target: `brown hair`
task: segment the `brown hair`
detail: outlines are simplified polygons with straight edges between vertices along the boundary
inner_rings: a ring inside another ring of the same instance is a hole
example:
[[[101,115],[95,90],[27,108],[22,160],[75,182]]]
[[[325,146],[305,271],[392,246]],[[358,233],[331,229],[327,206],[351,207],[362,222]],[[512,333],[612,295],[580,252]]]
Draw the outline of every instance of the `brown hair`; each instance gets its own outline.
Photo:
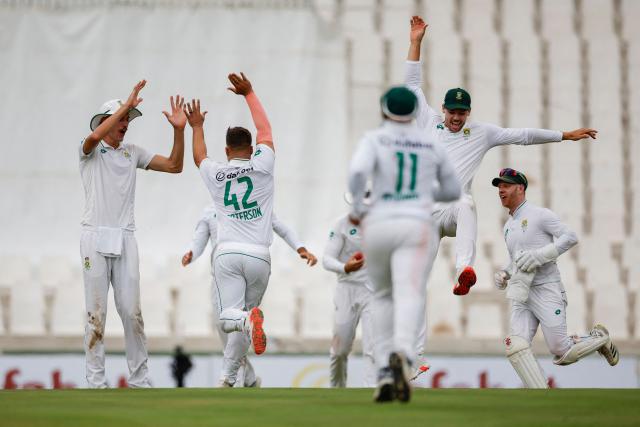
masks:
[[[246,128],[240,127],[231,127],[227,129],[226,138],[226,144],[229,148],[233,149],[237,149],[251,146],[252,142],[252,137],[250,132]]]

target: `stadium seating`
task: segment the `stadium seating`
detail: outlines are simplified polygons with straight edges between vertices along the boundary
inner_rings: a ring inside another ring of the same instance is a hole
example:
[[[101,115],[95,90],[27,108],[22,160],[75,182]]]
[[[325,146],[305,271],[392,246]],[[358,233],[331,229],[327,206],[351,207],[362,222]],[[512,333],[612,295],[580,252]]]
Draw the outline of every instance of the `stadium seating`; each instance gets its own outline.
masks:
[[[508,260],[502,230],[507,215],[489,182],[502,167],[509,166],[524,171],[530,179],[528,198],[534,203],[548,205],[579,236],[580,244],[558,260],[569,303],[567,313],[569,333],[583,333],[595,320],[605,323],[617,339],[640,339],[640,171],[640,149],[635,139],[640,120],[640,30],[634,21],[640,14],[640,1],[585,0],[581,1],[533,0],[453,0],[395,1],[357,0],[339,2],[324,1],[314,19],[337,20],[311,31],[303,46],[285,51],[293,61],[303,57],[320,65],[311,73],[301,66],[298,90],[308,102],[296,106],[277,84],[263,92],[277,135],[288,149],[280,151],[277,178],[282,185],[276,195],[277,205],[320,257],[328,229],[338,213],[346,209],[341,200],[348,161],[359,137],[380,123],[379,98],[385,86],[402,82],[408,43],[408,19],[419,7],[429,25],[422,53],[425,94],[430,104],[438,111],[447,88],[467,85],[473,100],[472,120],[490,122],[503,127],[548,127],[559,131],[589,126],[599,129],[598,141],[568,142],[531,147],[499,147],[488,152],[472,184],[478,215],[477,270],[478,284],[465,299],[451,295],[454,276],[453,239],[443,239],[428,287],[427,315],[429,336],[498,340],[505,333],[506,309],[504,294],[493,288],[493,272]],[[143,240],[160,233],[172,235],[156,247],[142,244],[141,281],[141,298],[147,336],[155,338],[213,337],[209,262],[205,257],[187,269],[180,267],[171,229],[192,230],[181,222],[197,216],[199,196],[208,197],[202,187],[179,201],[189,200],[188,206],[156,208],[159,187],[172,194],[183,191],[182,182],[142,174],[138,185],[151,191],[139,193],[136,210],[146,228],[138,231]],[[3,240],[0,253],[0,337],[82,335],[84,322],[84,295],[81,270],[75,253],[54,253],[46,240],[41,247],[15,249]],[[272,246],[272,278],[263,302],[271,341],[291,340],[303,346],[304,340],[330,340],[335,276],[318,266],[310,270],[280,241]],[[69,202],[79,212],[81,201],[75,158],[56,170],[60,189],[75,195]],[[121,337],[123,332],[110,289],[107,319],[107,335]],[[264,85],[277,74],[284,81],[290,75],[276,67],[272,74],[256,72],[259,84]],[[221,132],[231,116],[220,109],[209,122]],[[245,66],[238,54],[227,51],[218,61]],[[32,204],[15,208],[31,222],[36,215]],[[309,132],[323,135],[322,144],[299,142]],[[71,221],[58,212],[49,219],[59,225]],[[22,179],[18,173],[1,183],[3,189]],[[196,171],[186,169],[181,180],[198,180]],[[291,115],[294,109],[314,111],[310,116]],[[627,93],[629,111],[623,111],[622,94]],[[247,126],[249,116],[232,117]],[[19,184],[20,192],[28,192],[32,184]],[[548,88],[542,79],[548,71]],[[219,94],[208,101],[219,103]]]

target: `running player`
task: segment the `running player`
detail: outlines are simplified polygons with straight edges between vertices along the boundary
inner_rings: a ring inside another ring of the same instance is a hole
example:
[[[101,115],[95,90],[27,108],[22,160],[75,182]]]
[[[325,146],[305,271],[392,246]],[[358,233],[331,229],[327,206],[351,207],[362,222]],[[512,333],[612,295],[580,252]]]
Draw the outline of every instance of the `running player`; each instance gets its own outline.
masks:
[[[378,384],[374,396],[375,401],[382,402],[398,399],[406,403],[410,398],[409,371],[411,363],[416,361],[417,333],[425,315],[426,285],[433,259],[431,252],[436,249],[431,209],[433,201],[453,201],[460,196],[460,185],[443,147],[417,126],[414,120],[418,107],[416,95],[405,87],[393,87],[380,99],[384,122],[382,127],[366,134],[358,146],[350,165],[349,188],[353,198],[350,220],[356,225],[363,221],[364,253],[373,290],[372,306],[375,338],[374,357],[378,369]],[[368,180],[372,181],[371,204],[363,203]]]
[[[523,173],[508,168],[500,171],[499,176],[492,180],[492,185],[498,188],[498,194],[502,205],[509,210],[509,218],[504,227],[504,236],[511,261],[509,267],[496,273],[495,278],[496,287],[507,290],[507,296],[511,301],[510,334],[505,340],[507,357],[527,388],[547,388],[547,381],[530,348],[531,342],[540,324],[549,351],[554,355],[554,363],[558,365],[569,365],[596,351],[603,355],[611,366],[616,365],[620,358],[605,326],[597,325],[585,336],[567,336],[566,312],[567,300],[556,261],[559,256],[578,243],[577,236],[550,210],[536,206],[525,199],[528,181]]]
[[[171,113],[163,112],[173,127],[174,142],[170,156],[152,155],[140,146],[123,142],[130,121],[143,114],[136,108],[143,100],[137,96],[147,82],[142,79],[134,88],[126,102],[116,99],[105,103],[90,121],[91,132],[79,147],[80,172],[85,194],[85,202],[80,247],[85,293],[87,319],[85,329],[86,376],[89,388],[106,388],[104,334],[109,284],[113,287],[115,304],[124,328],[125,348],[129,373],[128,383],[130,387],[150,387],[149,382],[144,327],[140,304],[138,247],[135,237],[134,209],[137,168],[180,174],[183,168],[185,115],[182,109],[184,100],[178,95],[170,98]]]
[[[228,163],[217,162],[207,157],[203,126],[206,112],[200,112],[200,100],[194,100],[186,107],[188,120],[193,130],[193,158],[212,197],[217,212],[218,228],[217,246],[214,255],[214,281],[217,291],[221,326],[224,331],[231,334],[224,352],[222,372],[226,386],[234,386],[238,370],[252,343],[256,354],[261,354],[266,350],[267,339],[263,327],[263,313],[258,307],[266,290],[270,273],[270,258],[269,247],[272,242],[272,216],[275,154],[269,121],[249,81],[244,75],[229,74],[229,79],[234,87],[228,89],[245,98],[257,129],[255,154],[253,150],[251,133],[243,127],[228,128],[226,136],[226,152]]]
[[[334,299],[335,310],[334,314],[333,335],[330,353],[330,382],[332,387],[346,387],[347,379],[347,364],[348,356],[351,351],[358,323],[362,320],[362,346],[365,365],[365,387],[375,387],[375,367],[373,353],[373,340],[371,302],[372,288],[366,272],[365,259],[362,250],[362,235],[361,228],[349,221],[348,215],[344,215],[336,223],[329,233],[329,240],[325,248],[323,259],[324,268],[337,274],[338,278]]]
[[[204,209],[202,216],[196,226],[190,249],[186,252],[182,258],[182,265],[187,266],[201,256],[209,241],[212,248],[211,258],[212,279],[214,275],[213,253],[214,255],[217,242],[217,217],[214,203]],[[277,219],[274,212],[273,219],[273,231],[277,234],[294,250],[305,260],[309,266],[313,266],[317,263],[317,259],[312,253],[308,252],[304,245],[300,242],[295,232],[282,222]],[[255,372],[247,356],[245,356],[241,363],[236,384],[239,382],[246,387],[260,387],[260,378],[255,375]],[[219,320],[219,316],[220,312],[217,303],[218,297],[213,279],[212,282],[212,299],[214,308],[216,328],[224,347],[227,343],[228,339],[228,334],[222,330]],[[220,384],[225,385],[226,384],[223,377]]]
[[[434,219],[439,237],[455,237],[456,279],[453,289],[454,295],[466,295],[476,282],[476,274],[473,268],[476,254],[477,220],[475,204],[471,192],[472,180],[486,152],[493,147],[512,144],[523,145],[541,144],[566,140],[576,141],[587,138],[596,138],[597,130],[585,128],[564,132],[540,129],[522,128],[501,128],[492,124],[475,122],[467,122],[471,109],[471,98],[468,92],[461,88],[450,89],[445,95],[441,114],[428,105],[421,87],[422,82],[420,56],[421,43],[428,25],[418,16],[413,16],[410,23],[410,45],[406,67],[406,83],[419,99],[418,126],[431,133],[436,140],[444,144],[463,189],[463,196],[454,203],[434,205]],[[437,250],[431,256],[436,257]]]

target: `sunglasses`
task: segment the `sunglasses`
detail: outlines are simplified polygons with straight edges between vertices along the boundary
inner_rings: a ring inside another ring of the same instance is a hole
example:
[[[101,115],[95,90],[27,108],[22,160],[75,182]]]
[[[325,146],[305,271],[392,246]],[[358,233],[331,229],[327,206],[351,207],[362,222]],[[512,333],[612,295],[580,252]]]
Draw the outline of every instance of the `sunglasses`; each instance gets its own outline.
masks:
[[[519,174],[519,172],[513,169],[509,168],[504,168],[500,170],[499,175],[500,177],[507,176],[518,176]]]

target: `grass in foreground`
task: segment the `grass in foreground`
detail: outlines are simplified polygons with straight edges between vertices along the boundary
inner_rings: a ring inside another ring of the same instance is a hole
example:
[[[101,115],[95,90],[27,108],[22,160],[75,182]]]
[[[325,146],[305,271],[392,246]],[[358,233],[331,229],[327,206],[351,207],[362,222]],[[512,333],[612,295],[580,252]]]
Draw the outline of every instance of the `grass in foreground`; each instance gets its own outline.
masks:
[[[583,390],[431,389],[416,390],[410,403],[376,404],[371,402],[372,391],[368,389],[162,389],[140,390],[113,389],[109,390],[62,390],[0,391],[0,426],[22,427],[27,426],[108,426],[121,427],[144,426],[252,426],[256,427],[279,426],[390,426],[394,427],[413,426],[539,426],[640,426],[640,390]]]

